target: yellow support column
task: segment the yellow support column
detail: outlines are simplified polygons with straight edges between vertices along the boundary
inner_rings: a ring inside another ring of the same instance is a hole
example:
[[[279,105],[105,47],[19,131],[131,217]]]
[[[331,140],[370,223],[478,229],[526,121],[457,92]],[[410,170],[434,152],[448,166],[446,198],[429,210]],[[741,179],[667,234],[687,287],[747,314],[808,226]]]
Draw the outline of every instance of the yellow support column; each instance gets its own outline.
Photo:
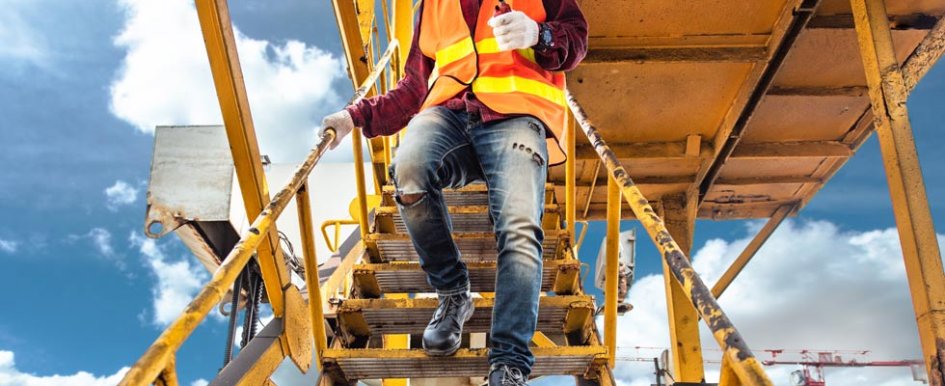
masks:
[[[929,385],[938,386],[945,384],[945,287],[945,275],[916,150],[906,104],[908,93],[895,53],[884,2],[880,0],[851,0],[861,54],[869,87],[874,118],[884,162],[916,315],[920,339],[929,375]]]
[[[606,251],[605,302],[604,308],[605,312],[604,320],[605,328],[605,345],[608,350],[608,363],[611,368],[615,367],[616,351],[617,317],[617,306],[619,263],[619,232],[622,202],[620,188],[613,178],[608,178]]]
[[[414,26],[413,19],[413,5],[411,0],[392,0],[392,7],[393,19],[392,24],[393,34],[399,42],[401,47],[398,53],[397,67],[400,74],[404,74],[406,58],[410,51],[413,37],[413,30]]]
[[[663,261],[663,267],[670,332],[673,375],[678,382],[704,382],[704,371],[701,344],[698,325],[699,319],[696,311],[679,282],[673,276],[667,263]],[[697,195],[679,195],[663,200],[664,215],[666,227],[671,236],[677,241],[683,254],[688,257],[692,246],[695,221],[697,212]]]
[[[208,55],[211,70],[235,166],[238,181],[248,219],[256,218],[270,200],[267,183],[263,169],[253,122],[238,55],[230,17],[226,1],[220,0],[197,0],[195,4]],[[289,274],[278,244],[279,237],[274,225],[259,249],[257,257],[264,281],[266,291],[275,316],[280,317],[284,316],[285,302],[283,290],[289,282]]]
[[[566,184],[565,195],[566,221],[568,234],[571,239],[571,245],[574,246],[576,223],[576,195],[575,134],[575,122],[569,110],[566,119],[567,121],[566,130],[564,137],[566,144],[567,159],[566,160],[566,174],[565,178]]]

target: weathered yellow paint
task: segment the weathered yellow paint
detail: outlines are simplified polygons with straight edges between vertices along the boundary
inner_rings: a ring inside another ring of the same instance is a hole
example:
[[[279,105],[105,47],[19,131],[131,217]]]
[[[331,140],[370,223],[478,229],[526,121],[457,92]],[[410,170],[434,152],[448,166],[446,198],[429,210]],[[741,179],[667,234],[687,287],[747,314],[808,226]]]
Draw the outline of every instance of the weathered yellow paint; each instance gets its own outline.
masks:
[[[576,235],[576,176],[575,172],[576,168],[575,164],[576,160],[575,153],[575,149],[576,145],[575,140],[575,123],[570,111],[566,115],[567,124],[564,136],[566,141],[566,151],[567,157],[566,161],[565,192],[565,215],[568,233],[571,235]],[[576,255],[577,248],[573,249]]]
[[[727,357],[723,357],[720,371],[719,386],[741,386],[741,383],[738,378],[731,366],[731,359]]]
[[[541,331],[535,331],[534,336],[533,334],[532,342],[538,347],[548,348],[557,347],[557,345]]]
[[[669,266],[664,259],[663,266],[670,336],[670,352],[672,356],[673,376],[676,381],[699,383],[705,380],[701,343],[698,325],[698,315],[685,293],[678,280],[674,279]],[[691,195],[676,195],[663,200],[667,231],[679,244],[684,255],[688,256],[692,247],[698,198],[694,191]]]
[[[605,345],[608,349],[609,357],[609,366],[614,368],[616,358],[618,285],[619,263],[619,236],[621,204],[620,187],[613,178],[608,178],[607,191],[608,195],[607,205],[606,256],[605,273],[604,336]]]
[[[733,367],[743,383],[749,386],[763,385],[768,386],[773,385],[743,339],[719,306],[708,288],[691,266],[688,259],[666,229],[665,224],[630,178],[626,169],[622,166],[594,126],[590,122],[586,114],[572,95],[568,94],[568,104],[589,140],[594,146],[612,178],[629,205],[662,254],[664,259],[670,267],[673,275],[680,283],[685,293],[708,326],[725,354],[732,357]],[[609,187],[607,196],[611,196]]]
[[[384,348],[387,349],[409,349],[410,334],[388,334],[383,336]],[[383,386],[406,386],[409,384],[407,379],[398,378],[396,379],[383,379]],[[407,299],[410,297],[406,294],[388,294],[384,297],[391,299]]]
[[[906,104],[908,93],[894,48],[884,1],[880,0],[851,0],[860,51],[870,92],[874,118],[884,162],[916,315],[920,339],[929,376],[929,385],[942,386],[945,382],[945,285],[945,276],[933,221],[931,215]]]
[[[242,236],[240,240],[227,256],[207,284],[188,305],[180,316],[171,323],[128,372],[122,380],[121,385],[146,385],[151,383],[164,368],[176,351],[214,307],[221,301],[249,260],[265,240],[267,233],[286,206],[307,179],[313,168],[334,138],[334,131],[329,131],[318,143],[303,163],[298,166],[289,183],[278,192]]]
[[[262,166],[259,149],[239,61],[235,39],[226,0],[197,0],[195,3],[207,51],[211,70],[233,159],[246,213],[248,218],[256,218],[269,200],[269,192]],[[278,243],[278,234],[274,226],[258,252],[258,260],[266,289],[275,317],[282,317],[284,309],[283,289],[289,278]]]
[[[797,204],[781,206],[771,218],[740,254],[727,270],[722,275],[712,289],[712,296],[718,299],[722,294],[734,280],[783,221],[789,215],[796,210]]]
[[[398,56],[397,65],[398,73],[403,75],[405,67],[407,54],[410,51],[413,38],[414,21],[414,10],[410,0],[392,0],[393,25],[392,27],[394,36],[402,45],[401,53]]]
[[[341,226],[346,225],[352,225],[359,224],[358,220],[350,219],[333,219],[331,220],[327,220],[321,224],[321,231],[326,245],[331,252],[337,252],[340,246]],[[330,226],[334,226],[333,238],[329,237],[326,229]]]
[[[322,305],[324,301],[321,293],[319,273],[314,241],[314,233],[312,222],[311,208],[307,182],[302,185],[296,195],[299,220],[299,228],[302,240],[302,251],[305,270],[305,277],[308,294],[308,306],[314,341],[316,365],[321,369],[321,355],[327,347],[327,337],[325,327],[325,319]]]

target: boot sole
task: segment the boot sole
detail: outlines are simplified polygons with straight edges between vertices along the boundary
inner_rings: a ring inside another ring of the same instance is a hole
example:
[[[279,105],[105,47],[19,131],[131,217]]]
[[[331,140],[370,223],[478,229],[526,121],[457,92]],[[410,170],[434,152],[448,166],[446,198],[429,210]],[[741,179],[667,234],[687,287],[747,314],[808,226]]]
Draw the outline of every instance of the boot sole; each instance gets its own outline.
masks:
[[[428,349],[423,343],[423,348],[425,352],[428,356],[441,357],[450,356],[456,353],[460,348],[462,343],[462,339],[460,339],[455,346],[445,350]],[[472,307],[471,306],[470,311],[463,321],[463,325],[470,320],[476,308]],[[462,332],[459,334],[462,335]]]

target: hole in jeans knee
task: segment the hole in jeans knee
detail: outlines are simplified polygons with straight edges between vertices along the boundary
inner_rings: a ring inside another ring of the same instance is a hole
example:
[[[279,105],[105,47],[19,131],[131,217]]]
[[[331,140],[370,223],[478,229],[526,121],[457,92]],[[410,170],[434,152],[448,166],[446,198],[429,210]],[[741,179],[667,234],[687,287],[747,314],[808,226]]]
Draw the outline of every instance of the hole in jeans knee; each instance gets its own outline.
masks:
[[[513,143],[512,148],[516,150],[520,150],[523,151],[530,156],[532,160],[539,166],[544,166],[544,159],[538,151],[534,151],[531,147],[526,146],[525,144]]]
[[[416,193],[404,194],[400,193],[396,195],[396,198],[399,203],[404,206],[409,206],[414,205],[420,201],[421,199],[425,197],[426,193],[422,192]]]

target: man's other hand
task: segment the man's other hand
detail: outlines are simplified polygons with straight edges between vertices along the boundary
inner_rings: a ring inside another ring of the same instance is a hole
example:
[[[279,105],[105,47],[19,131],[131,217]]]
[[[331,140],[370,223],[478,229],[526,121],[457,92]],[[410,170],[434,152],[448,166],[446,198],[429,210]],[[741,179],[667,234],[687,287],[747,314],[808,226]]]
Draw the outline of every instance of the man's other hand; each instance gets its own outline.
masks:
[[[512,11],[507,13],[492,17],[487,23],[493,30],[498,46],[501,51],[530,48],[536,45],[539,39],[539,24],[520,11]]]
[[[354,124],[351,116],[346,109],[342,110],[324,117],[322,121],[322,127],[319,131],[319,137],[323,136],[328,128],[334,129],[336,134],[334,140],[330,146],[331,150],[335,149],[345,136],[349,134],[354,127]]]

